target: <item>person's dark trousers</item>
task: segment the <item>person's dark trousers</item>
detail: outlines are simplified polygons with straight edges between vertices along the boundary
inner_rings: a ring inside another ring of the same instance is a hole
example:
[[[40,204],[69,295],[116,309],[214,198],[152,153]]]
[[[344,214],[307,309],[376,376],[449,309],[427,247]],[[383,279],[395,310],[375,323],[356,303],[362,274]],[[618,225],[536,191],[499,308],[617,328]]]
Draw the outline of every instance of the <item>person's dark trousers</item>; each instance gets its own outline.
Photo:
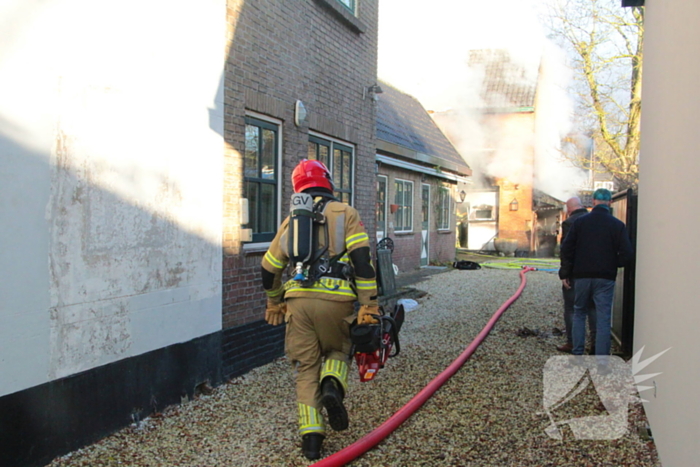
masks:
[[[566,332],[567,344],[574,346],[573,345],[573,334],[572,327],[574,311],[575,288],[572,280],[570,280],[571,286],[568,290],[562,286],[562,291],[564,303],[564,317]],[[588,308],[588,323],[592,346],[595,348],[597,329],[596,309],[593,302],[591,301]]]
[[[601,356],[610,356],[611,344],[611,319],[612,307],[615,285],[615,281],[606,279],[594,278],[581,278],[575,280],[574,316],[572,325],[573,341],[573,355],[583,355],[586,335],[585,322],[590,301],[594,301],[596,313],[596,325],[597,331],[595,345],[595,354]]]

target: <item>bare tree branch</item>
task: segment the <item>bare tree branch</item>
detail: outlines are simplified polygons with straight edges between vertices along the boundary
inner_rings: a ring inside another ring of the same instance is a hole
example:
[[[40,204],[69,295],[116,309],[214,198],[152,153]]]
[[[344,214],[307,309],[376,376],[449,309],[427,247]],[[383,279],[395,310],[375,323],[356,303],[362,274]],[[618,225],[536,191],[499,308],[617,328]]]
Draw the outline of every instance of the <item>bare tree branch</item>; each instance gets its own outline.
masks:
[[[571,151],[570,156],[577,165],[591,170],[608,172],[617,180],[621,188],[636,188],[638,181],[638,159],[640,143],[641,89],[643,54],[643,29],[644,7],[622,8],[617,0],[561,0],[550,5],[545,18],[554,39],[570,52],[571,65],[576,74],[576,81],[572,90],[578,100],[576,108],[580,134],[588,135],[592,140],[594,149],[593,158],[585,151]]]

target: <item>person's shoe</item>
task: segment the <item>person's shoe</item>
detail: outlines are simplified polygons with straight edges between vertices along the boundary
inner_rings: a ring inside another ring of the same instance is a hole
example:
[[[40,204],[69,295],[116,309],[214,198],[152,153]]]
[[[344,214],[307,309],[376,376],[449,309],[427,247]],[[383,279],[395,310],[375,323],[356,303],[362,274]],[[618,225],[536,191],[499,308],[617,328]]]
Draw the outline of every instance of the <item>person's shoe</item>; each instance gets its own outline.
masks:
[[[343,403],[343,395],[334,377],[328,377],[323,379],[321,390],[321,404],[325,407],[328,417],[330,426],[336,431],[342,431],[348,429],[348,415]]]
[[[302,450],[303,454],[306,458],[310,460],[314,460],[319,459],[321,455],[320,453],[322,444],[324,439],[324,435],[317,433],[309,433],[302,436]]]
[[[573,347],[573,345],[568,343],[567,343],[557,347],[557,350],[563,352],[568,353],[572,353]]]

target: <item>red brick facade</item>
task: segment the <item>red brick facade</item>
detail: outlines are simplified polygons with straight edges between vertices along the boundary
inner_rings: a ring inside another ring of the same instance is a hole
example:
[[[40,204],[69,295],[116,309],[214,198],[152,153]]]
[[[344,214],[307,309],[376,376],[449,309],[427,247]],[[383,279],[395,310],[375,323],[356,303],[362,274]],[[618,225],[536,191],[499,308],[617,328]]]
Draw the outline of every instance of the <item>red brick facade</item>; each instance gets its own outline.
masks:
[[[531,240],[534,223],[535,214],[533,211],[533,189],[531,184],[516,184],[504,179],[499,179],[496,184],[499,186],[499,197],[498,216],[499,222],[498,237],[505,239],[514,239],[518,241],[518,251],[531,251]],[[511,210],[511,204],[513,200],[517,200],[517,210]]]
[[[260,263],[266,244],[251,249],[240,241],[240,201],[243,189],[243,161],[246,114],[268,119],[280,125],[281,157],[280,177],[282,181],[280,219],[286,217],[292,189],[290,178],[292,169],[306,156],[310,131],[354,146],[353,189],[354,205],[359,211],[370,235],[374,234],[375,178],[375,103],[363,95],[363,90],[376,82],[378,6],[376,1],[358,1],[357,17],[353,17],[337,0],[300,0],[292,2],[281,0],[229,0],[227,7],[228,26],[226,68],[224,79],[225,124],[223,268],[223,328],[230,328],[263,319],[265,297],[259,281]],[[301,100],[309,113],[307,119],[297,126],[294,119],[295,102]]]

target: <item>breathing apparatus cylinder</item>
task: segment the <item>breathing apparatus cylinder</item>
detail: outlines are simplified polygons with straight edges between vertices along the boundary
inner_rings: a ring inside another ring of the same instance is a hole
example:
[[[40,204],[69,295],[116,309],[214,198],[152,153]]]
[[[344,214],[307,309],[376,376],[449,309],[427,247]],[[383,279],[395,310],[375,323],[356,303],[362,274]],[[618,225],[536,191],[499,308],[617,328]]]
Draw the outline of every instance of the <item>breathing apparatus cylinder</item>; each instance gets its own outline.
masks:
[[[293,280],[301,281],[305,280],[308,272],[305,268],[314,253],[313,237],[314,235],[314,203],[313,198],[310,194],[304,193],[294,193],[291,198],[291,208],[288,237],[289,241],[288,249],[289,253],[290,263],[294,265],[295,273]]]

